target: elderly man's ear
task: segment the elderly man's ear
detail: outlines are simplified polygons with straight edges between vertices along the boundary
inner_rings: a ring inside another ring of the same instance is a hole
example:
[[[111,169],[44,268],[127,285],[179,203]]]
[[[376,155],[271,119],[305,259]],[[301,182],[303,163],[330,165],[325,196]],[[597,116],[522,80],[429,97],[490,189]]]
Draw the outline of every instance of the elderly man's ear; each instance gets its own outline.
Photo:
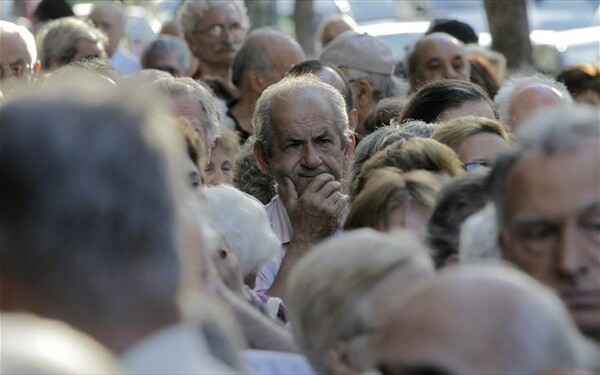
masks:
[[[367,80],[363,78],[361,78],[356,81],[355,86],[357,102],[355,105],[356,109],[365,108],[371,106],[373,99],[373,87],[371,83]]]
[[[253,153],[256,161],[259,168],[262,173],[268,176],[271,176],[268,160],[265,151],[260,143],[261,142],[256,141],[254,144],[253,149]]]
[[[356,129],[358,122],[358,112],[356,108],[353,108],[348,114],[349,125],[350,131],[351,129],[354,133],[356,130]]]

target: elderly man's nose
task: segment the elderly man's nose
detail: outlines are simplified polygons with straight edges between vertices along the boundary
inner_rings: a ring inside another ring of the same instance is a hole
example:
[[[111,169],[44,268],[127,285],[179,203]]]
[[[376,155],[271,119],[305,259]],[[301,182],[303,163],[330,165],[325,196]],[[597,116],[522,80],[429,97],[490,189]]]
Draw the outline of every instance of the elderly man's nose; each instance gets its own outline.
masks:
[[[321,156],[320,155],[316,149],[310,144],[309,144],[304,148],[303,153],[303,159],[304,165],[308,168],[316,168],[320,166],[322,162]]]

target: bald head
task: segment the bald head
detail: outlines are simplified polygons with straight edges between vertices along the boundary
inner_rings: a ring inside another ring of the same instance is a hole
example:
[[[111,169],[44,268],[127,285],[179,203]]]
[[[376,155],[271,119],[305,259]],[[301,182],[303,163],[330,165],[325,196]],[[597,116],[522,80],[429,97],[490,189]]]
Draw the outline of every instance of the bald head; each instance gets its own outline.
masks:
[[[544,84],[533,84],[523,88],[514,95],[509,107],[510,121],[508,125],[513,132],[517,131],[523,121],[533,113],[541,108],[559,105],[565,101],[565,95],[555,88]]]
[[[380,361],[390,373],[426,364],[457,374],[486,373],[540,373],[554,369],[569,368],[586,368],[591,362],[588,344],[580,335],[560,301],[552,292],[524,274],[504,266],[497,265],[479,266],[458,267],[442,273],[437,279],[421,286],[399,309],[393,320],[385,326],[384,350]]]
[[[232,82],[243,91],[250,88],[260,93],[270,85],[277,82],[282,79],[289,68],[293,65],[305,59],[303,50],[296,40],[282,33],[270,28],[261,28],[253,31],[249,34],[240,50],[234,59],[232,67]],[[248,74],[252,71],[257,74]]]
[[[99,2],[95,4],[89,16],[89,20],[93,22],[95,26],[105,32],[109,40],[106,49],[107,54],[111,57],[117,48],[120,41],[125,34],[126,22],[127,20],[126,15],[120,2],[116,1],[107,1],[105,2]]]
[[[442,79],[458,79],[468,81],[469,79],[470,69],[464,45],[460,41],[448,34],[439,32],[423,36],[416,43],[407,56],[407,60],[406,65],[408,78],[413,91],[417,89],[422,85],[428,82],[436,81]]]

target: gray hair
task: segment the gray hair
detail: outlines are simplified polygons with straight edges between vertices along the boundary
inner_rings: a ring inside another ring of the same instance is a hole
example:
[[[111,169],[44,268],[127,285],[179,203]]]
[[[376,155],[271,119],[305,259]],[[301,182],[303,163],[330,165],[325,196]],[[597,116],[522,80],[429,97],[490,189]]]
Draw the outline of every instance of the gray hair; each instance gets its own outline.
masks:
[[[293,101],[294,93],[301,90],[315,90],[329,102],[333,111],[334,119],[343,150],[347,147],[349,137],[351,133],[349,126],[344,98],[338,90],[327,84],[311,74],[297,76],[287,76],[277,83],[270,86],[262,93],[256,104],[252,122],[255,140],[263,149],[267,155],[271,155],[273,144],[273,124],[271,123],[272,105],[273,101],[278,100],[288,100]],[[312,110],[307,107],[307,111]]]
[[[73,17],[67,17],[54,20],[45,25],[39,32],[36,38],[39,57],[43,69],[48,69],[52,60],[58,60],[61,64],[65,65],[72,61],[77,53],[77,45],[80,40],[88,40],[96,42],[100,42],[105,46],[107,42],[107,37],[102,31],[89,22],[82,21]]]
[[[248,36],[240,49],[236,54],[232,63],[232,83],[240,89],[244,82],[244,75],[248,70],[255,69],[265,73],[270,73],[271,61],[266,44],[259,41],[262,38],[268,37],[270,33],[274,33],[277,31],[267,28],[260,28],[252,31]],[[259,40],[252,41],[252,39],[256,39],[258,36]]]
[[[502,256],[497,242],[498,228],[496,221],[496,212],[493,203],[488,203],[485,207],[467,218],[462,225],[460,231],[458,254],[460,263],[477,263],[502,259]]]
[[[327,351],[336,341],[345,341],[350,343],[350,349],[355,360],[367,370],[374,360],[373,349],[365,339],[374,328],[374,309],[380,309],[384,314],[390,306],[384,303],[388,296],[379,287],[386,286],[385,279],[393,274],[401,273],[405,281],[404,286],[434,275],[433,266],[425,248],[413,235],[406,231],[400,230],[388,233],[377,232],[371,229],[364,228],[353,231],[346,232],[336,238],[327,240],[318,245],[301,260],[292,271],[289,280],[290,310],[294,332],[299,344],[317,373],[332,373],[324,358]]]
[[[506,211],[505,190],[505,182],[512,168],[519,160],[529,156],[534,156],[546,158],[559,153],[569,153],[577,150],[580,145],[591,140],[600,140],[600,121],[597,110],[583,105],[574,105],[570,107],[558,107],[550,108],[531,117],[517,132],[517,143],[511,152],[500,156],[496,162],[491,172],[488,182],[488,186],[496,209],[499,229],[500,233],[506,233],[508,222],[508,216]]]
[[[38,57],[35,39],[32,33],[26,28],[8,21],[0,20],[0,34],[17,34],[24,43],[28,52],[29,59],[28,63],[33,64],[36,62]]]
[[[444,315],[443,311],[466,311],[464,316],[451,315],[445,314],[445,324],[466,320],[482,314],[489,317],[488,321],[476,318],[478,325],[472,329],[486,330],[478,335],[479,340],[472,340],[459,353],[466,353],[483,344],[488,336],[497,337],[494,347],[498,361],[494,364],[488,363],[484,365],[471,363],[470,371],[485,371],[495,373],[542,373],[558,368],[574,368],[590,370],[597,355],[593,344],[587,341],[578,330],[571,318],[568,311],[555,292],[522,272],[504,265],[466,265],[451,267],[441,272],[437,278],[420,283],[403,302],[385,327],[385,332],[394,332],[398,335],[402,335],[402,320],[409,324],[420,317],[416,314],[425,308],[437,310],[439,315]],[[457,360],[461,363],[469,363],[469,357],[461,355]],[[462,305],[472,305],[471,312]],[[483,309],[472,309],[479,305]],[[421,321],[425,326],[428,321]],[[396,335],[396,340],[403,338]],[[439,298],[442,294],[447,298]]]
[[[548,76],[541,74],[536,74],[532,76],[527,76],[513,77],[503,83],[494,98],[494,103],[495,103],[499,113],[499,117],[504,126],[509,126],[511,119],[511,110],[513,98],[525,88],[536,85],[545,85],[557,90],[561,94],[565,104],[570,104],[572,99],[566,87],[563,83],[559,82]]]
[[[351,68],[348,68],[346,74],[349,81],[355,80],[360,78],[364,78],[370,82],[373,86],[374,101],[379,101],[386,98],[395,96],[398,92],[398,89],[391,75],[380,74],[376,73],[371,73]]]
[[[142,67],[147,68],[148,66],[151,55],[156,54],[176,54],[179,63],[185,71],[189,70],[192,56],[186,43],[183,39],[169,35],[162,34],[157,36],[154,40],[147,45],[142,53],[141,60]]]
[[[176,13],[182,28],[184,35],[188,35],[194,32],[197,24],[202,18],[205,12],[215,7],[230,3],[234,4],[240,12],[242,21],[241,23],[243,28],[246,29],[249,27],[250,23],[247,13],[246,6],[242,0],[229,0],[225,1],[221,0],[185,0]]]
[[[440,125],[434,124],[430,124],[420,121],[411,121],[400,125],[393,119],[391,124],[386,126],[381,127],[372,133],[367,135],[357,146],[354,153],[354,157],[350,169],[350,187],[354,186],[354,182],[360,173],[365,162],[378,152],[397,141],[414,137],[428,138]]]
[[[255,198],[234,188],[226,185],[217,186],[204,188],[208,203],[209,214],[215,227],[223,234],[232,252],[237,256],[242,274],[244,278],[255,273],[271,258],[276,254],[280,246],[280,242],[272,230],[262,203]]]
[[[27,287],[32,297],[53,304],[39,307],[54,309],[79,322],[123,323],[124,317],[142,316],[150,311],[154,314],[169,314],[175,309],[180,280],[180,265],[177,255],[177,227],[174,176],[172,167],[179,163],[170,156],[177,150],[177,134],[160,122],[160,106],[153,102],[139,103],[130,96],[117,96],[111,91],[113,98],[100,100],[90,95],[79,95],[80,90],[51,91],[48,85],[48,93],[40,98],[30,95],[3,104],[0,119],[2,138],[0,153],[0,250],[3,270]],[[89,89],[89,84],[84,82],[82,86]]]
[[[206,139],[206,145],[209,149],[213,145],[220,133],[219,126],[219,115],[215,100],[209,87],[200,81],[196,81],[189,77],[165,77],[157,80],[152,83],[154,87],[170,96],[172,99],[182,95],[191,95],[200,103],[206,118],[202,121]]]

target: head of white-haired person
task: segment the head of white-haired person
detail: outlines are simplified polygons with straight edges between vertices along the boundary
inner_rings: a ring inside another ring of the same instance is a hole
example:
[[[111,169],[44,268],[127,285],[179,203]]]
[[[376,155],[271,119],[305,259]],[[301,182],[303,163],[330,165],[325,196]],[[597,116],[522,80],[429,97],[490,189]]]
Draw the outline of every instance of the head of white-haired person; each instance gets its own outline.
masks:
[[[200,82],[188,77],[165,77],[152,82],[151,86],[170,97],[172,102],[172,115],[186,118],[197,132],[204,143],[208,154],[207,159],[209,158],[211,149],[220,133],[218,112],[215,100],[208,86]]]
[[[24,27],[4,20],[0,20],[0,50],[0,89],[11,80],[16,80],[28,82],[39,72],[41,66],[37,56],[37,50],[35,40],[32,34]]]
[[[377,366],[383,375],[395,375],[420,373],[449,374],[546,374],[568,370],[597,371],[598,353],[594,345],[579,333],[564,306],[554,292],[525,274],[504,265],[482,264],[451,266],[434,278],[420,283],[400,298],[391,295],[398,303],[383,327],[382,352]]]
[[[392,295],[402,295],[405,286],[433,276],[433,265],[426,249],[415,236],[404,230],[382,233],[366,228],[345,233],[321,243],[302,259],[292,273],[289,285],[289,304],[292,326],[300,347],[317,373],[344,374],[357,374],[373,370],[378,350],[377,342],[382,333],[381,324],[388,318],[389,306],[387,302]]]
[[[572,102],[572,98],[566,87],[563,83],[557,81],[550,77],[540,74],[523,77],[515,77],[508,80],[503,83],[495,97],[494,100],[499,112],[500,120],[511,132],[515,133],[518,129],[525,119],[541,108],[558,105],[570,105]]]
[[[269,224],[263,205],[255,198],[227,184],[204,188],[207,199],[210,216],[214,225],[224,236],[232,252],[237,256],[242,274],[247,285],[253,287],[256,273],[265,262],[276,254],[279,247],[279,243]]]
[[[497,242],[498,229],[497,228],[495,207],[492,203],[488,203],[485,207],[468,217],[461,226],[460,231],[458,254],[458,258],[459,263],[472,263],[494,261],[498,260],[502,258]]]

